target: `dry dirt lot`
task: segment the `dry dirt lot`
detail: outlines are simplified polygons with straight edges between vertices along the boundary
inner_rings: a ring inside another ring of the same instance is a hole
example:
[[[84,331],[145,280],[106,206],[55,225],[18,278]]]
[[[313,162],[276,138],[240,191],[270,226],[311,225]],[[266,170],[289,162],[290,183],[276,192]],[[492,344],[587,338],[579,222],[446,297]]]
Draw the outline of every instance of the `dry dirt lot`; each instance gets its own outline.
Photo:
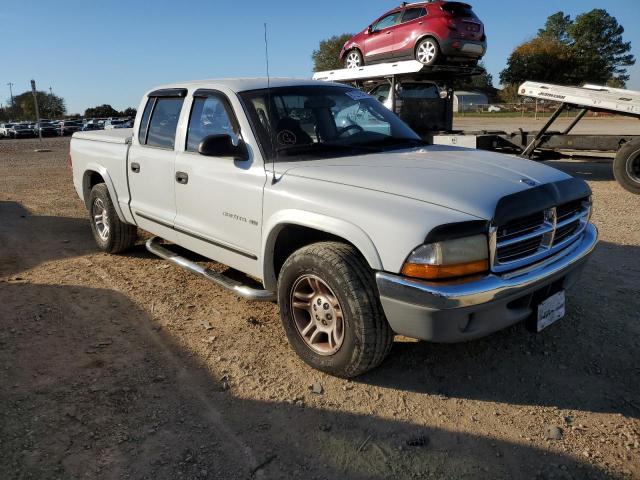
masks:
[[[67,163],[68,139],[45,140],[52,153],[34,153],[35,140],[0,141],[0,479],[89,478],[93,479],[302,478],[308,479],[465,478],[545,479],[640,478],[640,198],[625,192],[613,181],[608,162],[555,161],[551,164],[588,180],[595,195],[595,219],[602,240],[579,284],[568,294],[568,317],[537,336],[529,333],[521,325],[469,344],[443,345],[398,340],[384,366],[351,382],[332,378],[310,369],[293,354],[284,337],[276,306],[245,301],[148,254],[141,243],[125,256],[107,256],[95,250],[85,211],[73,189]],[[313,393],[308,387],[317,381],[323,393]],[[558,438],[548,439],[550,428]]]

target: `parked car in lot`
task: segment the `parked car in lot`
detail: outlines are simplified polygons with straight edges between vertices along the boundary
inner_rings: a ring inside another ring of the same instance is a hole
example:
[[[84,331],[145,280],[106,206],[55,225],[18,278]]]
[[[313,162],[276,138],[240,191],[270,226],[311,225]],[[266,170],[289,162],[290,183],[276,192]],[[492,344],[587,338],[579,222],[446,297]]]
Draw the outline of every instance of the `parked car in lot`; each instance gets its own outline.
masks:
[[[39,122],[41,123],[36,124],[36,134],[42,135],[43,137],[48,136],[55,136],[59,134],[59,127],[53,123],[43,122]]]
[[[74,120],[70,121],[68,120],[59,122],[58,127],[58,134],[61,136],[71,135],[76,132],[81,130],[82,126],[81,122]]]
[[[9,137],[10,135],[9,133],[11,129],[15,124],[13,123],[3,123],[5,124],[0,124],[0,137]]]
[[[82,126],[81,131],[89,131],[102,130],[102,126],[97,123],[87,123]]]
[[[34,136],[33,131],[28,124],[14,124],[9,130],[9,136],[14,139],[21,138],[31,138]]]
[[[106,120],[104,123],[104,129],[107,130],[118,128],[125,128],[122,126],[125,122],[124,120],[114,119],[112,120]]]
[[[307,364],[334,375],[351,378],[379,365],[390,350],[395,334],[437,342],[458,342],[478,338],[522,321],[538,332],[563,317],[565,310],[565,290],[574,283],[597,241],[597,231],[591,222],[591,191],[585,182],[546,165],[490,152],[428,144],[376,99],[350,86],[304,80],[228,79],[171,84],[144,94],[133,129],[74,133],[70,154],[76,191],[87,207],[95,242],[103,252],[120,253],[135,244],[138,226],[158,237],[146,241],[148,250],[248,299],[278,301],[282,323],[291,346]],[[262,282],[260,286],[210,270],[171,250],[161,239],[226,265]]]
[[[355,68],[368,64],[397,60],[409,60],[414,59],[426,65],[432,65],[444,60],[456,62],[476,63],[486,53],[486,38],[483,24],[474,13],[471,6],[465,3],[444,1],[406,3],[386,13],[346,42],[339,55],[346,68]]]

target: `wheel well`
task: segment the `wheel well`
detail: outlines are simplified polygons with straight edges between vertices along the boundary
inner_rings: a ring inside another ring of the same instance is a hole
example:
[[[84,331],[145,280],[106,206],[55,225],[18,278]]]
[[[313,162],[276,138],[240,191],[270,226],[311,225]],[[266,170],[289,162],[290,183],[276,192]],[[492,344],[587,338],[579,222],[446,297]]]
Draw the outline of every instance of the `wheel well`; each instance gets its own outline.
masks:
[[[345,51],[345,52],[342,58],[344,60],[350,52],[355,50],[358,51],[362,59],[364,56],[361,49],[359,47],[355,46],[354,46]]]
[[[351,245],[354,245],[343,238],[333,234],[300,225],[289,224],[282,227],[278,233],[274,244],[273,255],[273,271],[276,282],[283,265],[289,256],[298,249],[311,244],[324,241],[335,241]]]
[[[83,195],[85,203],[88,208],[89,196],[91,191],[94,186],[100,183],[105,183],[104,179],[98,172],[89,170],[84,173],[83,182]]]
[[[414,56],[416,55],[418,46],[422,41],[428,38],[429,38],[433,39],[436,43],[439,49],[440,49],[440,43],[439,39],[432,34],[424,34],[416,40],[414,47]]]

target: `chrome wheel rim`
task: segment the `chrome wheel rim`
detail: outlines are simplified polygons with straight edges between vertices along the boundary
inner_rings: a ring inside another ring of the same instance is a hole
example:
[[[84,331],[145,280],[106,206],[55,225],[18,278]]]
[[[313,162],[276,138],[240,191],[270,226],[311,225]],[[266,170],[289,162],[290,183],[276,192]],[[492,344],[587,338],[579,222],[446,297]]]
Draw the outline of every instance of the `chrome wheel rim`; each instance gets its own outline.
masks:
[[[292,314],[297,331],[307,346],[315,353],[325,356],[336,354],[343,344],[345,327],[343,312],[338,298],[324,281],[315,275],[302,275],[295,283],[292,289],[291,300],[291,306]]]
[[[348,68],[355,68],[359,67],[361,63],[360,56],[357,52],[353,51],[347,55],[346,63]]]
[[[110,231],[110,226],[108,217],[107,210],[102,199],[98,198],[94,200],[92,207],[92,213],[95,227],[98,234],[101,239],[106,241],[108,239]]]
[[[421,43],[418,48],[417,57],[420,62],[424,64],[428,64],[432,62],[436,55],[436,45],[430,40]]]
[[[626,166],[627,174],[630,179],[636,183],[640,183],[640,153],[632,156],[628,158]]]

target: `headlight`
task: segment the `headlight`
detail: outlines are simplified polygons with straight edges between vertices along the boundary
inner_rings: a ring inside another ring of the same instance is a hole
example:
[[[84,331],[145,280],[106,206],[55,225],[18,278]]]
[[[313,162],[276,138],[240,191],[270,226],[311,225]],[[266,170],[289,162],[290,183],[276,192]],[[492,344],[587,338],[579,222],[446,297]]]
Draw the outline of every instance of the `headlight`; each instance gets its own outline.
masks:
[[[488,243],[487,236],[482,234],[462,238],[436,242],[419,246],[409,256],[402,267],[402,274],[411,277],[433,280],[454,278],[486,272],[489,268],[488,255]]]

